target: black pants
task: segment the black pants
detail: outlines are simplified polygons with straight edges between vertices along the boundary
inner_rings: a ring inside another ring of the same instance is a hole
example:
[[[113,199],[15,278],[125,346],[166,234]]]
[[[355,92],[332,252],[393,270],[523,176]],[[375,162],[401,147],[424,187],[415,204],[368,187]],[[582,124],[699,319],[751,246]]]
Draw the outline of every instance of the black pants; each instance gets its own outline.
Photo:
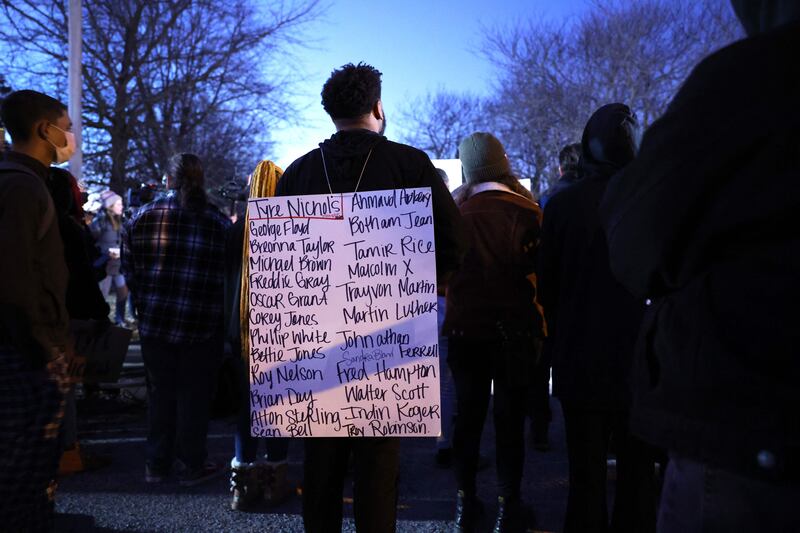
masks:
[[[142,354],[146,372],[148,412],[147,464],[157,471],[168,472],[175,456],[191,469],[198,469],[202,467],[207,455],[206,443],[211,397],[223,348],[221,337],[214,336],[206,341],[189,345],[177,345],[143,337],[141,341]]]
[[[306,533],[340,533],[342,526],[342,507],[343,485],[351,452],[353,456],[354,470],[354,511],[356,528],[359,533],[393,533],[396,527],[397,483],[400,441],[396,438],[306,438],[305,443],[303,498],[303,520]]]
[[[651,533],[655,531],[656,506],[655,494],[654,453],[652,448],[629,433],[628,411],[591,410],[580,407],[574,407],[562,402],[566,431],[569,465],[569,492],[564,529],[564,533],[589,533],[609,531],[606,490],[607,478],[607,459],[609,440],[613,436],[617,447],[616,492],[610,530],[616,533]]]
[[[457,399],[457,411],[453,443],[456,473],[458,488],[473,496],[476,491],[475,481],[479,456],[480,441],[491,395],[491,385],[494,380],[494,398],[493,411],[496,435],[497,465],[499,491],[502,496],[512,499],[519,497],[524,459],[524,424],[526,408],[526,387],[509,385],[508,375],[495,364],[500,355],[495,353],[499,343],[488,341],[450,337],[448,358],[455,382]]]
[[[528,392],[529,404],[529,415],[534,426],[546,429],[553,418],[549,403],[549,399],[550,395],[549,391],[550,373],[551,364],[547,349],[543,350],[540,343],[538,356],[534,368],[531,385]]]

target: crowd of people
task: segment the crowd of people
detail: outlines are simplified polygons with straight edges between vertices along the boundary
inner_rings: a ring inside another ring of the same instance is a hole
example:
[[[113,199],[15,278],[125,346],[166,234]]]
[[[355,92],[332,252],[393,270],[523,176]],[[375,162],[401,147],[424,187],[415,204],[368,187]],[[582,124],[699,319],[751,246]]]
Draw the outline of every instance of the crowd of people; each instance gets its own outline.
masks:
[[[570,533],[603,532],[800,531],[793,505],[800,499],[800,443],[797,330],[800,260],[796,214],[800,206],[800,138],[796,97],[800,88],[800,10],[795,3],[733,1],[749,37],[710,56],[695,69],[661,118],[643,133],[634,109],[623,103],[604,104],[588,117],[581,139],[558,153],[561,180],[539,199],[520,184],[500,139],[488,132],[471,133],[458,146],[463,184],[450,194],[444,176],[421,150],[386,139],[380,71],[361,62],[336,68],[322,88],[322,104],[337,132],[284,170],[265,160],[251,174],[250,197],[287,196],[426,187],[432,192],[439,312],[443,421],[436,462],[453,465],[457,486],[454,526],[458,532],[476,531],[485,512],[476,487],[481,433],[491,403],[496,436],[497,498],[496,533],[526,531],[537,518],[521,493],[526,419],[530,419],[535,448],[548,450],[549,375],[565,421],[570,486],[563,531]],[[0,530],[35,531],[52,529],[56,471],[60,454],[74,440],[74,390],[64,371],[70,354],[69,317],[109,322],[108,292],[115,289],[115,322],[125,325],[129,293],[135,310],[147,380],[148,426],[144,480],[156,484],[175,476],[181,486],[197,485],[229,469],[209,460],[206,445],[210,402],[224,354],[230,355],[239,390],[231,473],[232,510],[246,510],[262,501],[278,503],[291,494],[286,462],[289,446],[304,446],[302,506],[306,532],[341,531],[343,482],[353,468],[355,526],[360,533],[396,530],[400,439],[392,438],[255,439],[250,433],[248,382],[248,254],[244,241],[247,216],[233,223],[208,201],[201,157],[187,152],[174,155],[164,171],[169,194],[143,206],[123,223],[121,197],[110,191],[101,195],[102,210],[87,227],[77,184],[68,172],[50,166],[68,161],[75,147],[67,109],[61,102],[35,91],[17,91],[4,98],[0,116],[13,142],[0,164],[0,245],[7,252],[0,275]],[[616,487],[612,511],[607,510],[607,458],[616,456]]]

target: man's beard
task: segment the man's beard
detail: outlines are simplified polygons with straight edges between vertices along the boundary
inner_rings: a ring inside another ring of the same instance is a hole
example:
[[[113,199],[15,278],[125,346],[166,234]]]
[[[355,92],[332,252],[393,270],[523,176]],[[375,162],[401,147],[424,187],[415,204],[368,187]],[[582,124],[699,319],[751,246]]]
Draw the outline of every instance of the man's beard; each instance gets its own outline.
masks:
[[[384,135],[386,128],[387,123],[386,122],[386,115],[384,111],[382,118],[382,124],[379,133],[380,135]]]

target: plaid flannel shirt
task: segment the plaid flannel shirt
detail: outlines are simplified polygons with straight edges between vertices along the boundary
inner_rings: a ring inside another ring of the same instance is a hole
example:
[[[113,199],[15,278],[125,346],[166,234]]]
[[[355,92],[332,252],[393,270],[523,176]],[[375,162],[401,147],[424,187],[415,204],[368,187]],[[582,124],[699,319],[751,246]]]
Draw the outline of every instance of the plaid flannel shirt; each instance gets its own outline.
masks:
[[[144,205],[124,227],[122,238],[122,268],[137,308],[141,337],[177,344],[202,342],[221,330],[223,321],[225,236],[230,221],[211,204],[198,212],[182,208],[174,195]]]

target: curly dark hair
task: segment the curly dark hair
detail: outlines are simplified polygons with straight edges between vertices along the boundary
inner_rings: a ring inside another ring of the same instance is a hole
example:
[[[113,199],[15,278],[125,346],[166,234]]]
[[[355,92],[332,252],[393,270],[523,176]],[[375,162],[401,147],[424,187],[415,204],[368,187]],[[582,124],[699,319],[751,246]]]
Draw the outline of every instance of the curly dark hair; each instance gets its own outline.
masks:
[[[367,114],[381,97],[381,79],[382,73],[370,65],[361,62],[356,65],[349,63],[333,71],[323,87],[321,94],[323,107],[332,119],[354,119]]]

